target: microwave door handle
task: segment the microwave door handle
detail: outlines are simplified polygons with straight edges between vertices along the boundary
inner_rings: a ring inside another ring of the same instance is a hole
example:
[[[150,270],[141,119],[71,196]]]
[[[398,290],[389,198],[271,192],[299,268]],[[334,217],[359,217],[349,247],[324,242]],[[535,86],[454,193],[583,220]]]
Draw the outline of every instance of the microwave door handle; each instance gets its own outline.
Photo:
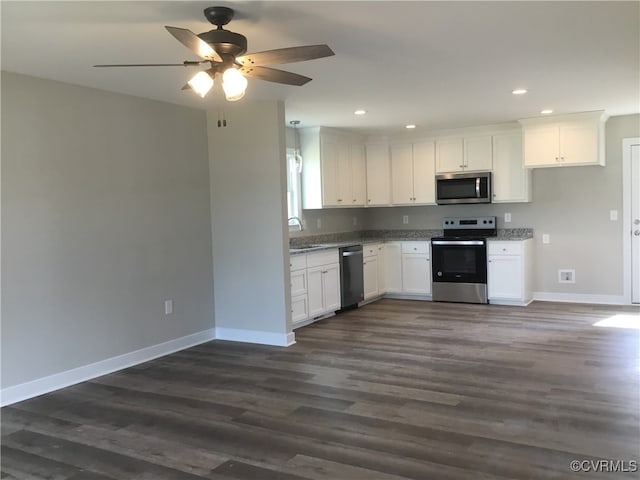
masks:
[[[476,177],[475,182],[476,198],[480,198],[480,177]]]

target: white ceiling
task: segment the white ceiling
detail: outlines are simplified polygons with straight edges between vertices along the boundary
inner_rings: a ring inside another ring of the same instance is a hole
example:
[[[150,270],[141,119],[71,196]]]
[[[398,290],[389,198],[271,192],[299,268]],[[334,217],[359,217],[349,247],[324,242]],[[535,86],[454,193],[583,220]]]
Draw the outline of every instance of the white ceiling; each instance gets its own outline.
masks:
[[[202,11],[213,4],[234,7],[237,17],[225,28],[248,36],[249,52],[325,42],[337,53],[334,57],[275,67],[313,77],[313,81],[302,87],[287,86],[251,79],[245,101],[261,99],[284,99],[287,120],[300,119],[302,126],[321,125],[356,129],[366,132],[400,132],[407,123],[416,123],[421,130],[499,123],[538,115],[542,108],[552,108],[557,113],[605,109],[611,116],[640,112],[640,2],[506,2],[346,1],[142,2],[28,2],[1,1],[1,69],[200,108],[215,108],[221,100],[214,98],[201,99],[191,92],[179,90],[196,70],[181,67],[98,69],[91,66],[97,63],[176,63],[197,58],[163,29],[164,25],[183,27],[199,33],[216,28],[205,20]],[[515,87],[526,87],[530,93],[520,97],[510,94]],[[368,114],[359,118],[352,113],[357,108],[366,108]]]

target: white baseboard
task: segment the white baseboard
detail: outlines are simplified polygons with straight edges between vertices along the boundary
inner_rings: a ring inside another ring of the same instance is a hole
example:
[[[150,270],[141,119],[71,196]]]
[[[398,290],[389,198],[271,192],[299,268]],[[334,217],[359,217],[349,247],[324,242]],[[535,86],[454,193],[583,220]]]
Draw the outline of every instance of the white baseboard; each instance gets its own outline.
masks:
[[[549,292],[533,292],[533,299],[539,301],[577,303],[598,304],[621,305],[627,304],[623,295],[610,295],[588,294],[559,293]]]
[[[215,339],[215,329],[210,329],[131,352],[59,373],[2,389],[0,393],[0,405],[5,406],[50,392],[126,368],[200,344]]]
[[[295,344],[295,336],[294,332],[286,333],[288,334],[280,333],[238,329],[219,327],[215,328],[216,339],[258,344],[278,346],[289,346]]]

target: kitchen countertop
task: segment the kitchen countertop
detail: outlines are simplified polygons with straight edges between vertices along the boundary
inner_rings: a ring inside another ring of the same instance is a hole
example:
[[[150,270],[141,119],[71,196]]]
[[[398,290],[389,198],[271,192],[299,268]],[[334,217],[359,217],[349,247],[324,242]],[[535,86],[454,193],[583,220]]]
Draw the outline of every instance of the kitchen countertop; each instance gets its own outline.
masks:
[[[308,238],[308,243],[304,243],[305,237],[298,237],[294,239],[296,244],[291,246],[289,250],[290,255],[294,255],[319,251],[346,246],[360,244],[365,245],[375,243],[381,243],[395,241],[429,241],[432,237],[442,236],[442,230],[376,230],[363,232],[363,236],[359,238],[347,239],[339,241],[312,241],[314,237]],[[497,236],[488,238],[489,241],[522,241],[533,237],[533,229],[523,228],[517,229],[498,229]],[[327,234],[317,240],[326,240]],[[340,234],[334,234],[338,238]]]

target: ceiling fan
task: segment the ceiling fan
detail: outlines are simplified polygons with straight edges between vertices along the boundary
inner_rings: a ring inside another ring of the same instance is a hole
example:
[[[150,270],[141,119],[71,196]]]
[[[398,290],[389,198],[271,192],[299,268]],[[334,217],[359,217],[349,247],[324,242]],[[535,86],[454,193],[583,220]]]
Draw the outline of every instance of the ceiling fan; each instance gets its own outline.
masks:
[[[94,65],[94,67],[153,67],[174,66],[195,67],[208,63],[210,68],[198,72],[182,89],[192,89],[203,98],[213,86],[216,76],[222,76],[222,86],[227,100],[234,101],[241,99],[244,95],[247,84],[245,76],[283,84],[301,86],[309,82],[311,78],[294,73],[264,66],[304,61],[331,56],[335,54],[326,44],[292,47],[265,51],[245,55],[247,48],[247,38],[238,33],[223,29],[224,25],[228,24],[234,16],[234,10],[227,7],[215,6],[204,9],[204,14],[208,21],[218,28],[197,35],[187,29],[165,25],[166,30],[179,41],[202,59],[174,64],[144,64]]]

